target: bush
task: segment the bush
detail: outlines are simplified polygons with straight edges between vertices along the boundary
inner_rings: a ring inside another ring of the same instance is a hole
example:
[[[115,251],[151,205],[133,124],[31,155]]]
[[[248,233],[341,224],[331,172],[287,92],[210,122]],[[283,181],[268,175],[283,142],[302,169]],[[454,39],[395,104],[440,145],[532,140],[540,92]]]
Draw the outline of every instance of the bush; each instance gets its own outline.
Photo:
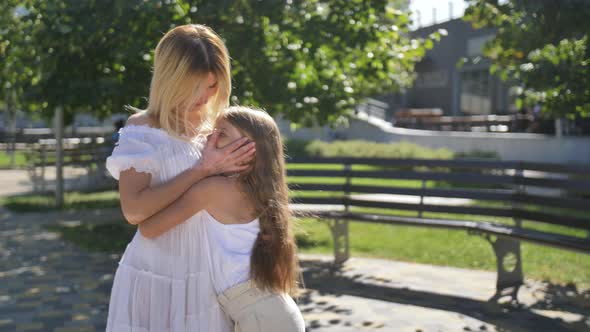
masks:
[[[455,156],[452,151],[443,148],[439,149],[434,149],[407,142],[389,143],[380,143],[358,140],[342,141],[326,142],[315,140],[306,145],[305,149],[306,155],[320,157],[345,157],[368,158],[405,158],[428,159],[451,159]]]
[[[284,142],[285,150],[285,155],[288,157],[297,157],[308,156],[308,153],[306,151],[307,146],[312,142],[306,140],[290,139],[291,140],[287,140]]]
[[[498,154],[494,151],[473,150],[475,151],[455,153],[455,159],[469,159],[473,158],[480,159],[485,159],[500,160],[500,158]]]

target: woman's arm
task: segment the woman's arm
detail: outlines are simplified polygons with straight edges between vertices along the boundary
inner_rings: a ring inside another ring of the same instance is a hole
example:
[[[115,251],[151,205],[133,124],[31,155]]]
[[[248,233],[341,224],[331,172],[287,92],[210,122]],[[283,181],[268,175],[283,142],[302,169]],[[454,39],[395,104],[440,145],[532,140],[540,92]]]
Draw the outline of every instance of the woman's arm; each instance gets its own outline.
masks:
[[[193,185],[178,199],[173,203],[155,214],[139,224],[139,230],[144,237],[149,238],[155,238],[177,225],[182,223],[198,212],[209,207],[213,204],[223,198],[224,194],[229,190],[235,189],[227,178],[217,176],[207,178]]]
[[[130,224],[138,224],[147,218],[171,203],[179,197],[194,183],[206,178],[209,174],[206,170],[197,167],[183,172],[171,180],[158,186],[150,187],[151,177],[150,173],[136,172],[134,168],[121,172],[119,184],[121,207],[124,216]]]
[[[252,143],[245,145],[246,140],[238,140],[223,149],[215,149],[218,134],[216,131],[206,144],[201,161],[191,168],[181,173],[168,182],[150,188],[151,177],[149,173],[138,172],[133,168],[120,173],[119,184],[120,199],[123,215],[130,224],[139,224],[176,200],[193,184],[202,180],[209,176],[226,172],[240,172],[248,168],[247,162],[253,157],[255,149]],[[146,125],[146,119],[135,120],[131,117],[128,123]]]

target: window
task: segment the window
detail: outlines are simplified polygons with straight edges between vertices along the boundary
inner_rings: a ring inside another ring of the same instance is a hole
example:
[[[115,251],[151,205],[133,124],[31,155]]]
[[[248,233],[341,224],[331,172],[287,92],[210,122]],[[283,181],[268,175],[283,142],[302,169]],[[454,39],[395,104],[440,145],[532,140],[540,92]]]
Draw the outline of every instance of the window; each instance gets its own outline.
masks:
[[[489,85],[490,83],[490,76],[488,70],[482,70],[463,72],[461,75],[461,112],[468,114],[491,114],[491,102]]]
[[[477,56],[482,54],[483,47],[487,41],[495,37],[491,34],[487,34],[489,35],[484,35],[470,38],[467,42],[467,54],[470,58],[471,57]]]
[[[438,88],[446,86],[448,83],[448,75],[447,71],[441,71],[419,72],[415,83],[415,87],[420,88]]]

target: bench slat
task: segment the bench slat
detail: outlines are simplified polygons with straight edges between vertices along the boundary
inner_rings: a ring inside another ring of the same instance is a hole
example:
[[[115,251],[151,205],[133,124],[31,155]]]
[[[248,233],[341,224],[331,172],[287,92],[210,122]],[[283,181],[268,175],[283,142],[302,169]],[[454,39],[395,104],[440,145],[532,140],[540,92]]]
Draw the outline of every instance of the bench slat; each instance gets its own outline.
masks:
[[[295,157],[287,159],[288,164],[333,164],[342,165],[346,164],[355,165],[365,165],[389,167],[413,167],[420,166],[429,167],[468,168],[491,169],[528,170],[543,172],[569,174],[575,174],[590,177],[590,170],[586,165],[541,163],[533,162],[474,159],[455,159],[445,160],[423,159],[410,159],[372,158],[325,157]]]
[[[493,175],[473,173],[457,172],[436,172],[428,171],[424,172],[406,171],[356,171],[334,170],[288,170],[287,175],[291,177],[331,177],[370,178],[391,179],[445,181],[456,183],[471,184],[500,185],[520,185],[544,187],[559,189],[575,190],[581,192],[590,192],[590,181],[579,179],[528,178],[520,176],[502,175]]]
[[[545,196],[522,193],[517,193],[513,190],[507,189],[473,189],[417,188],[374,186],[351,185],[347,187],[343,184],[307,184],[289,183],[290,190],[307,191],[319,191],[344,192],[347,188],[349,192],[355,194],[388,194],[431,197],[458,198],[493,201],[500,201],[509,202],[513,201],[521,203],[568,209],[575,209],[581,212],[590,212],[590,203],[586,200],[580,198],[570,197],[565,197]]]
[[[487,216],[505,217],[512,218],[514,215],[512,209],[508,208],[478,207],[480,206],[457,206],[410,203],[390,202],[384,202],[365,200],[343,198],[344,205],[356,207],[364,207],[390,209],[401,210],[405,210],[441,213],[460,214],[482,215]]]
[[[316,212],[324,218],[335,218],[368,222],[414,226],[455,229],[475,231],[493,235],[508,237],[555,247],[559,248],[579,251],[585,253],[590,252],[590,242],[582,238],[557,234],[549,234],[539,231],[492,223],[455,220],[417,218],[375,214],[365,214],[341,211],[343,212]]]

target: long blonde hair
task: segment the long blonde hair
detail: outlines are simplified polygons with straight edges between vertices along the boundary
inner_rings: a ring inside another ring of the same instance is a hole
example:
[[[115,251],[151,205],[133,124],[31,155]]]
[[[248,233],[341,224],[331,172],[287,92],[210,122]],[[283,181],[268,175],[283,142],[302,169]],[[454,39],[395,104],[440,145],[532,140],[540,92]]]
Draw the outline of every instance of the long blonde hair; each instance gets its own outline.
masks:
[[[195,24],[189,24],[176,27],[167,32],[159,42],[155,50],[153,73],[146,113],[157,121],[158,125],[172,135],[177,137],[192,136],[202,130],[210,129],[215,118],[221,111],[229,105],[229,98],[231,91],[231,76],[229,55],[224,43],[218,35],[207,26]],[[206,80],[210,72],[217,78],[218,88],[217,92],[204,108],[198,128],[192,128],[188,121],[188,111],[193,103],[207,88]],[[129,107],[133,111],[143,111],[132,107]]]
[[[297,248],[292,228],[292,218],[289,208],[288,187],[286,181],[283,147],[279,130],[273,118],[264,111],[238,106],[234,106],[227,109],[220,114],[220,118],[227,121],[256,144],[256,155],[252,163],[252,168],[248,173],[241,175],[239,179],[243,192],[251,199],[260,223],[260,233],[254,244],[251,259],[251,277],[259,288],[280,292],[285,292],[295,296],[298,292],[299,264],[297,256]]]

